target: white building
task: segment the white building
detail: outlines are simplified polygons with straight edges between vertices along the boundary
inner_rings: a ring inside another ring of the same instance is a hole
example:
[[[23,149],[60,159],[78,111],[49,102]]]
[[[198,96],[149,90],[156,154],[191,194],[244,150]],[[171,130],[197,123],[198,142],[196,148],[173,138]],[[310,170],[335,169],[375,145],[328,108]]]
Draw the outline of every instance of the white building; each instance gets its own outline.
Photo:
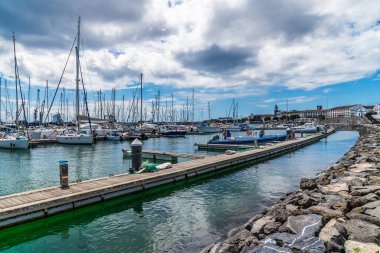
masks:
[[[356,112],[355,116],[361,117],[370,112],[373,112],[374,106],[361,106]]]
[[[356,105],[351,105],[341,106],[329,109],[328,111],[327,109],[327,118],[347,118],[351,117],[356,116],[358,110],[359,110],[359,112],[362,107],[363,106],[358,104]]]
[[[319,118],[321,116],[326,116],[326,111],[324,110],[305,110],[301,111],[297,111],[297,113],[300,117],[301,118]]]
[[[380,104],[379,104],[375,106],[374,107],[373,111],[378,115],[380,115]]]

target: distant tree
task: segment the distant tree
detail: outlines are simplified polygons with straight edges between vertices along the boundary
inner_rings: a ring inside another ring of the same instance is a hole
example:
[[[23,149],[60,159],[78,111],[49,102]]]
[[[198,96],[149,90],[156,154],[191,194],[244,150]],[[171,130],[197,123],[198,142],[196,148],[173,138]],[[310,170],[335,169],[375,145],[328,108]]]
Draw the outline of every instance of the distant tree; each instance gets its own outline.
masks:
[[[280,119],[283,121],[287,120],[287,116],[286,115],[282,115]]]
[[[325,120],[325,115],[320,115],[319,118],[319,120]]]
[[[273,119],[273,121],[278,121],[279,119],[276,115]]]
[[[264,118],[264,121],[270,121],[271,119],[271,117],[267,116]]]

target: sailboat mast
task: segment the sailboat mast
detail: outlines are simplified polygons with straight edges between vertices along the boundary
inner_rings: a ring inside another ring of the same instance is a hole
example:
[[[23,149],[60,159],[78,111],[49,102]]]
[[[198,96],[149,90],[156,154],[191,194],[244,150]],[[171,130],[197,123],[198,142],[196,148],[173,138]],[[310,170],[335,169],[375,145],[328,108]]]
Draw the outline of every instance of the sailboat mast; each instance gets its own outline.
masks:
[[[79,111],[80,102],[79,95],[79,55],[80,37],[80,16],[78,19],[77,37],[76,56],[76,111],[77,129],[79,133],[80,128],[79,115],[80,114]]]
[[[142,130],[143,114],[143,104],[142,89],[142,85],[143,75],[141,72],[140,77],[140,107],[141,105],[140,112],[140,127]]]
[[[194,93],[195,91],[193,87],[192,92],[192,121],[194,124],[195,120],[195,100]]]
[[[31,106],[30,98],[31,92],[31,88],[30,77],[29,75],[29,79],[28,92],[28,120],[30,123],[30,107],[31,109],[30,105]]]
[[[211,119],[211,113],[210,102],[208,102],[208,115],[210,121]]]
[[[16,101],[16,118],[15,122],[16,126],[16,130],[18,130],[18,123],[19,119],[18,110],[18,91],[17,82],[18,78],[17,73],[17,60],[16,55],[15,40],[16,42],[15,36],[13,31],[13,40],[14,58],[14,63],[15,79],[15,83]]]
[[[0,124],[2,124],[2,115],[1,117],[2,109],[1,111],[2,107],[2,89],[1,84],[2,80],[0,76]]]

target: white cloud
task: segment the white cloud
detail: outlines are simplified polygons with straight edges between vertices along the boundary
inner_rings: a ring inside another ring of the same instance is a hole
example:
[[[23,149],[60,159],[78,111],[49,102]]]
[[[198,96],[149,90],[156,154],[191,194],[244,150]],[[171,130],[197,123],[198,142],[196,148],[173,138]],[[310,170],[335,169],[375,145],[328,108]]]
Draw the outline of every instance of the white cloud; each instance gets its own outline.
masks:
[[[168,6],[168,1],[156,1],[152,0],[133,5],[131,9],[142,12],[132,17],[123,16],[123,8],[128,9],[128,4],[121,6],[117,17],[113,17],[111,12],[100,8],[84,13],[82,21],[85,58],[82,58],[82,66],[89,89],[108,89],[112,87],[123,87],[138,80],[139,73],[143,72],[145,82],[182,88],[210,89],[205,96],[209,100],[251,95],[264,87],[283,86],[292,89],[311,89],[370,76],[380,67],[380,32],[377,23],[380,17],[380,1],[355,1],[351,0],[323,1],[312,0],[307,3],[293,0],[282,2],[275,0],[263,1],[259,0],[251,1],[245,0],[235,1],[221,0],[207,1],[189,0]],[[52,13],[48,11],[28,12],[35,20],[43,22],[67,22],[56,26],[62,27],[62,45],[47,39],[53,36],[53,30],[31,29],[26,36],[16,30],[17,51],[21,77],[25,80],[30,74],[33,85],[42,85],[47,78],[52,84],[57,84],[75,32],[77,8],[87,3],[83,2],[75,4],[75,9],[67,8],[58,13]],[[12,44],[10,38],[12,29],[18,25],[10,22],[7,27],[0,26],[0,51],[3,59],[0,63],[0,72],[8,76],[13,75],[13,59]],[[74,87],[74,58],[70,62],[63,86],[69,88]],[[22,11],[27,12],[26,8],[14,13],[4,6],[17,5],[8,0],[1,2],[8,17],[22,15]],[[231,62],[229,57],[234,57],[237,67],[230,66],[222,61]],[[18,26],[28,26],[27,19],[20,19]],[[186,64],[184,56],[192,57],[192,64]],[[44,46],[35,46],[39,39]],[[42,8],[51,9],[45,2]],[[109,5],[117,5],[120,1],[114,1]],[[62,14],[66,19],[55,17]],[[222,89],[228,94],[219,94]],[[33,3],[26,1],[26,7]],[[206,68],[212,64],[213,68]]]

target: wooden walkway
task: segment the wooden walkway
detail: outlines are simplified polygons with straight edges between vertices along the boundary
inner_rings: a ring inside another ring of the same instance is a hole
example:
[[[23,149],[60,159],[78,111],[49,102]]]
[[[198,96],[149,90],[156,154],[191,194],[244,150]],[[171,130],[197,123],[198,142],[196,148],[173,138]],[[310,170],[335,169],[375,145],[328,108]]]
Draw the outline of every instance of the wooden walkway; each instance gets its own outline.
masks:
[[[260,149],[239,152],[233,155],[227,155],[223,154],[215,156],[209,156],[202,159],[193,160],[173,165],[172,168],[153,173],[133,174],[123,174],[71,184],[69,188],[65,189],[58,187],[53,187],[15,194],[0,197],[0,228],[3,228],[45,217],[109,199],[141,191],[161,185],[171,183],[205,173],[209,173],[224,169],[231,168],[235,165],[266,159],[313,143],[333,132],[331,131],[325,135],[319,134],[296,140],[279,143]]]

